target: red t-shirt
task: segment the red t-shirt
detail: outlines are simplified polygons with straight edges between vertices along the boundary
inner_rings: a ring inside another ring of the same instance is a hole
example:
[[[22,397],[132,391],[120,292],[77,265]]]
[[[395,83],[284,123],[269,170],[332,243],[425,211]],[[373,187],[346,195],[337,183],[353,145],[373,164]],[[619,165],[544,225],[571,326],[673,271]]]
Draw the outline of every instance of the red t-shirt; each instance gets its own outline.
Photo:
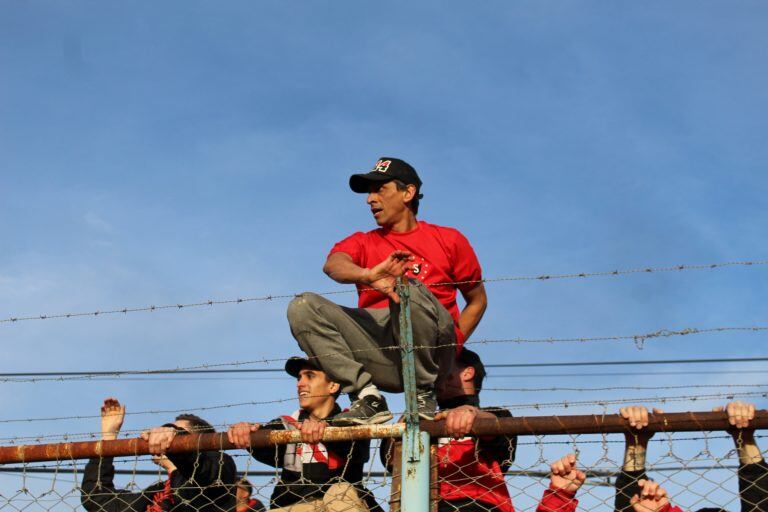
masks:
[[[482,278],[482,271],[476,255],[469,242],[458,230],[419,221],[415,230],[403,233],[388,231],[381,228],[364,233],[358,232],[335,244],[330,253],[342,252],[348,254],[356,265],[365,268],[371,268],[382,262],[395,250],[409,251],[414,257],[413,270],[408,271],[407,276],[422,281],[449,312],[458,326],[459,310],[456,300],[457,289],[465,293],[473,289]],[[388,308],[388,298],[383,294],[366,286],[357,284],[360,308]],[[444,283],[462,283],[457,285],[452,284],[435,286]],[[463,343],[463,335],[456,342]]]

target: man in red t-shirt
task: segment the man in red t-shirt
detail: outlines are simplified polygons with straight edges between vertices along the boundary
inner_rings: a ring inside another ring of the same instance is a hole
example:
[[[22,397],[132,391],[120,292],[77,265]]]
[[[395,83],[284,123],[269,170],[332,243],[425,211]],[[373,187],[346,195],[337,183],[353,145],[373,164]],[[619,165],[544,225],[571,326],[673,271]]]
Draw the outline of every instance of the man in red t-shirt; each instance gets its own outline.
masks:
[[[400,159],[382,157],[370,172],[351,176],[349,185],[354,192],[367,194],[366,202],[379,228],[366,233],[358,232],[334,245],[324,265],[324,272],[338,283],[356,283],[359,297],[358,309],[340,306],[317,294],[305,293],[293,300],[288,308],[288,318],[292,332],[301,347],[351,397],[350,409],[335,418],[337,424],[369,424],[385,422],[393,418],[379,389],[390,392],[403,392],[401,359],[399,351],[399,299],[395,291],[396,278],[406,276],[411,284],[411,298],[419,413],[422,418],[433,419],[436,406],[434,388],[438,375],[449,370],[458,351],[480,322],[487,304],[480,265],[467,239],[457,230],[416,220],[422,182],[413,167]],[[456,299],[458,289],[467,303],[460,312]]]

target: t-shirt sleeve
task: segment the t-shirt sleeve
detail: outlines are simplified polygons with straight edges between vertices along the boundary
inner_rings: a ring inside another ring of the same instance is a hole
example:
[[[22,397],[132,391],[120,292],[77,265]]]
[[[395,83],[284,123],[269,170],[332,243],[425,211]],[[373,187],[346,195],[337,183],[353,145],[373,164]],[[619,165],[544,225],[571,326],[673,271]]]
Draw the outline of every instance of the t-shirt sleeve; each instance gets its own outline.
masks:
[[[452,270],[454,282],[463,283],[456,286],[463,293],[467,293],[477,286],[478,282],[482,279],[482,272],[480,264],[473,248],[465,236],[458,231],[454,231],[451,255],[452,257]]]
[[[364,233],[358,232],[336,243],[332,248],[328,255],[329,257],[333,254],[338,253],[343,253],[348,254],[356,265],[363,266],[363,241]]]

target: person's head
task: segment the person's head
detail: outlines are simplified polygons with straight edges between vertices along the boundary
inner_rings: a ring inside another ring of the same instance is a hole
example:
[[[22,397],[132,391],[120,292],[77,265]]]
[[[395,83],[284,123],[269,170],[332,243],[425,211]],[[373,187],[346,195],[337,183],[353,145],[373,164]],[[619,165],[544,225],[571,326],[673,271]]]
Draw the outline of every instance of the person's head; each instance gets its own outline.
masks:
[[[480,393],[486,373],[484,366],[479,356],[474,352],[468,349],[463,348],[457,357],[454,364],[449,373],[438,380],[436,392],[439,400],[446,400],[463,395],[475,395]]]
[[[186,413],[177,416],[174,421],[174,425],[187,431],[194,434],[205,433],[215,433],[216,431],[212,425],[203,419],[193,414]]]
[[[356,174],[350,177],[350,188],[355,192],[368,194],[366,202],[369,206],[377,224],[384,227],[393,225],[407,216],[416,216],[419,208],[419,201],[422,197],[420,191],[422,183],[414,168],[403,160],[387,157],[381,157],[370,172],[362,174]]]
[[[246,505],[251,496],[253,491],[252,485],[247,479],[243,479],[238,481],[236,485],[236,497],[237,505],[240,506]]]
[[[330,380],[326,373],[321,370],[307,359],[299,357],[290,357],[286,363],[285,369],[288,374],[296,378],[297,391],[300,407],[310,413],[322,410],[330,411],[340,393],[341,389],[339,384]]]

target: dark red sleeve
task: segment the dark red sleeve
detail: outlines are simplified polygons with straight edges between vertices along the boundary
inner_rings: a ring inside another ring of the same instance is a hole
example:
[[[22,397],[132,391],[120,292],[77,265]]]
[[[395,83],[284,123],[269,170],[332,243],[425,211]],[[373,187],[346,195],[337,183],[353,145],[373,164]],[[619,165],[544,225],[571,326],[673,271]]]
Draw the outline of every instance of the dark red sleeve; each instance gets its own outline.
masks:
[[[364,266],[363,255],[363,241],[364,233],[358,232],[336,243],[332,248],[328,256],[340,252],[347,254],[351,257],[354,263],[359,266]]]
[[[466,237],[458,231],[454,231],[452,238],[453,240],[451,253],[452,259],[452,275],[454,282],[463,283],[456,286],[463,293],[467,293],[477,286],[478,282],[482,279],[482,272],[480,264],[476,255],[472,247]]]
[[[554,489],[550,486],[544,493],[542,500],[537,508],[537,512],[575,512],[579,501],[575,498],[575,493],[569,492],[562,489]]]

